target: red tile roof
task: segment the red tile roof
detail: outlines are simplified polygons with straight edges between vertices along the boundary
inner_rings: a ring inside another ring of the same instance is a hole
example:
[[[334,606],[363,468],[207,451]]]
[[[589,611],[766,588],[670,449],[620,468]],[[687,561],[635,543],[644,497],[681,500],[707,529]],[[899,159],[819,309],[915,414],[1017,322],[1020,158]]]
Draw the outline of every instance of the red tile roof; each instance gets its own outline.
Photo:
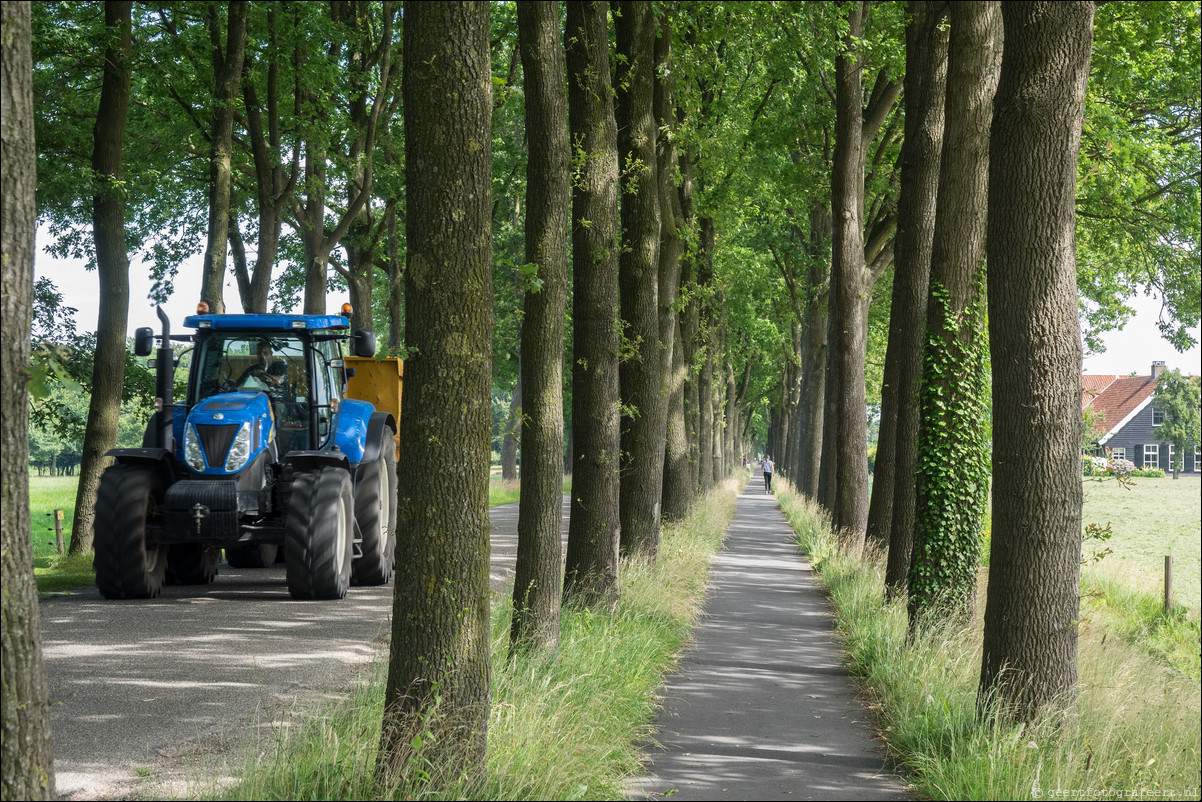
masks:
[[[1128,415],[1150,397],[1158,384],[1150,375],[1117,377],[1110,383],[1094,398],[1091,408],[1094,412],[1102,413],[1104,422],[1102,428],[1109,433],[1115,429]]]
[[[1101,374],[1083,374],[1081,378],[1082,380],[1082,397],[1081,404],[1083,410],[1113,382],[1119,377],[1117,375]]]

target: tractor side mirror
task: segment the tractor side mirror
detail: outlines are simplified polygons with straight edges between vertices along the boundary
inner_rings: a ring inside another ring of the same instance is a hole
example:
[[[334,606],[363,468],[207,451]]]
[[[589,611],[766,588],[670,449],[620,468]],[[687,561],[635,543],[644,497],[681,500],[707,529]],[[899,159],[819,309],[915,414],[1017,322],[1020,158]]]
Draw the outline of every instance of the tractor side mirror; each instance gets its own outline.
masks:
[[[352,337],[352,351],[355,357],[375,357],[376,343],[374,332],[366,329],[356,329]]]
[[[134,352],[136,356],[141,357],[149,356],[153,351],[154,341],[154,333],[152,328],[148,327],[142,327],[135,330],[134,347]]]

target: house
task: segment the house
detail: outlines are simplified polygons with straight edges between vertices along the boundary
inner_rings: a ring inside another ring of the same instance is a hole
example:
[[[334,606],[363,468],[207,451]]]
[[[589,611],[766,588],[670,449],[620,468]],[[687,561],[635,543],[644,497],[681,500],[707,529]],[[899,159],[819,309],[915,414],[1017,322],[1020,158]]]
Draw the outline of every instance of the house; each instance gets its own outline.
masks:
[[[1163,413],[1152,405],[1152,401],[1159,375],[1166,367],[1163,361],[1152,362],[1151,374],[1142,376],[1082,375],[1082,410],[1090,409],[1101,416],[1100,428],[1105,432],[1099,439],[1100,450],[1109,450],[1112,457],[1126,459],[1139,468],[1159,468],[1170,474],[1174,446],[1156,441],[1155,430],[1162,422]],[[1184,456],[1182,475],[1202,475],[1202,459],[1199,454],[1199,448],[1196,443]]]

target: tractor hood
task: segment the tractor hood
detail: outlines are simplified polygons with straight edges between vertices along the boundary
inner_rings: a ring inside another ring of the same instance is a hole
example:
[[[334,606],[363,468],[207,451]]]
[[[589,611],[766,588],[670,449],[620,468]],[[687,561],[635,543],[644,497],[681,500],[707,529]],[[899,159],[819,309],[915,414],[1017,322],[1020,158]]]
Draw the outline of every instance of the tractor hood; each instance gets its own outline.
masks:
[[[235,392],[210,397],[192,408],[185,423],[182,441],[184,461],[195,475],[227,476],[238,473],[275,440],[274,419],[269,398],[263,392]]]

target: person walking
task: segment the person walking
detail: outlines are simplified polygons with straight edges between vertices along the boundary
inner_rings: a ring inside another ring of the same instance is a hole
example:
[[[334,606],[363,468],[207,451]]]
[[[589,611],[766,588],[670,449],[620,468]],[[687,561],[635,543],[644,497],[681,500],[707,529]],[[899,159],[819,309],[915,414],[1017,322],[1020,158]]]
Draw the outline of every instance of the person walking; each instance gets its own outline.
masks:
[[[765,488],[765,493],[771,493],[771,483],[774,470],[774,464],[770,455],[765,455],[762,465]]]

